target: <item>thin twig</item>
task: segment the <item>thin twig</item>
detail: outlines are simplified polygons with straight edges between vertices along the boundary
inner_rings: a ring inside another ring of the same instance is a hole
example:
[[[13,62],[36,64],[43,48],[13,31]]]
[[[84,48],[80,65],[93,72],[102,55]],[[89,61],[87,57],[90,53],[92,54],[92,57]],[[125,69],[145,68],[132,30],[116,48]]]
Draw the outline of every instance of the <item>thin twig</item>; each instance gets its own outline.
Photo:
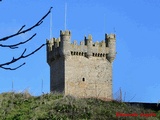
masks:
[[[24,63],[15,68],[11,68],[1,67],[2,69],[9,70],[15,70],[21,67],[27,63]]]
[[[24,24],[17,33],[19,33],[21,30],[22,32],[22,30],[25,26]]]
[[[8,67],[4,67],[14,63],[23,58],[26,58],[32,55],[38,51],[44,46],[48,44],[49,43],[44,43],[46,44],[43,44],[39,47],[30,53],[26,55],[24,55],[27,49],[24,50],[20,56],[16,58],[14,56],[11,61],[3,63],[4,64],[0,64],[0,68],[7,70],[15,70],[23,66],[24,65],[26,64],[24,63],[22,64],[17,67],[13,68]],[[29,31],[42,24],[44,19],[46,18],[51,11],[52,7],[51,7],[47,13],[35,24],[31,27],[27,29],[23,30],[25,26],[24,24],[20,29],[19,29],[17,33],[1,38],[0,41],[5,41],[10,38],[17,36],[23,33],[25,33]],[[31,40],[32,38],[36,36],[36,32],[35,34],[31,36],[28,40],[22,42],[16,43],[18,44],[8,45],[0,44],[0,47],[7,47],[13,49],[18,48],[19,45],[24,44]]]
[[[127,101],[130,102],[136,95],[136,94],[129,100]]]
[[[36,34],[36,33],[33,35],[28,39],[26,41],[17,43],[18,44],[8,45],[0,44],[0,47],[7,47],[13,49],[18,48],[19,45],[24,44],[33,39],[34,36],[35,38]]]
[[[12,57],[14,58],[10,61],[2,64],[0,64],[0,68],[5,68],[3,66],[12,64],[13,63],[23,58],[26,58],[30,56],[39,50],[44,46],[47,44],[43,44],[35,50],[30,53],[26,55],[24,55],[26,51],[26,48],[21,55],[18,57],[16,58]]]
[[[24,25],[22,26],[20,30],[16,33],[2,38],[1,37],[0,41],[4,41],[15,36],[19,35],[23,33],[25,33],[40,25],[44,22],[43,21],[48,15],[51,11],[52,7],[51,7],[47,13],[34,25],[31,27],[22,31],[22,29],[26,26]]]

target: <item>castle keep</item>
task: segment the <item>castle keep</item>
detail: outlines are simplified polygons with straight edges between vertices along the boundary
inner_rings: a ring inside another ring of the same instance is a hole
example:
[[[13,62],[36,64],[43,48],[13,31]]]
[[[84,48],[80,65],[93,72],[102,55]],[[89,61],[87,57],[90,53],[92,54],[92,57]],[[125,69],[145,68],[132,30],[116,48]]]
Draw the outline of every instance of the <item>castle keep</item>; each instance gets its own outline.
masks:
[[[91,34],[87,38],[86,36],[79,46],[75,40],[72,44],[71,41],[71,32],[67,30],[65,31],[60,31],[60,38],[53,38],[49,40],[47,40],[47,61],[50,67],[50,91],[53,92],[64,92],[65,95],[71,95],[79,97],[93,97],[105,99],[112,99],[112,63],[115,58],[116,53],[115,44],[116,43],[115,38],[115,34],[108,34],[110,35],[105,34],[105,39],[100,42],[97,42],[93,43]]]

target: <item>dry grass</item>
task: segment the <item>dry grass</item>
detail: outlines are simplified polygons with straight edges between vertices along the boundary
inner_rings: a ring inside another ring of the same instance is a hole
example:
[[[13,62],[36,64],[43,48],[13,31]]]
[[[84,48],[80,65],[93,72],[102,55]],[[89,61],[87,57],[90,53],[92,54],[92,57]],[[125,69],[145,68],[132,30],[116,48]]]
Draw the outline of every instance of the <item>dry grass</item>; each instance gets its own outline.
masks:
[[[56,120],[67,120],[71,119],[75,120],[79,119],[83,119],[88,120],[86,119],[97,120],[146,120],[144,119],[151,120],[158,120],[159,117],[160,119],[160,111],[156,113],[158,117],[147,117],[149,118],[143,117],[116,117],[116,112],[127,113],[138,113],[136,114],[145,113],[151,113],[156,112],[151,110],[146,110],[143,108],[135,106],[128,105],[122,102],[112,101],[105,101],[92,98],[79,99],[71,96],[64,96],[61,94],[55,93],[45,94],[41,96],[35,97],[29,94],[30,93],[26,91],[23,93],[16,93],[12,92],[4,93],[0,94],[0,119],[3,120]]]

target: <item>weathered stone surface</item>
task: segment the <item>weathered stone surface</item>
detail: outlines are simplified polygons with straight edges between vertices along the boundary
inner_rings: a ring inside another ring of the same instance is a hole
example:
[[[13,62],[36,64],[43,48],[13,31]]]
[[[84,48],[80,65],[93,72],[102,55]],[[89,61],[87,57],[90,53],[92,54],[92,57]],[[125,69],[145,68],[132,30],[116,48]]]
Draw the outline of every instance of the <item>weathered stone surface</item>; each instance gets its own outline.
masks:
[[[65,62],[65,88],[68,88],[66,89],[65,90],[65,94],[69,94],[80,97],[86,96],[84,97],[106,97],[110,96],[111,99],[112,95],[112,76],[112,67],[110,63],[108,60],[96,57],[87,58],[82,56],[72,56],[67,60]],[[110,91],[109,93],[107,92]],[[75,92],[76,90],[76,94]]]
[[[94,43],[92,41],[92,36],[90,35],[87,40],[86,36],[85,39],[80,45],[77,45],[76,40],[72,45],[70,42],[70,37],[71,33],[70,31],[66,31],[62,32],[61,30],[60,34],[61,38],[56,40],[55,38],[54,38],[49,41],[46,42],[48,43],[47,50],[47,61],[50,66],[50,90],[54,92],[63,92],[64,90],[65,95],[71,95],[79,97],[93,97],[105,99],[112,99],[112,63],[115,57],[115,35],[113,34],[107,35],[106,33],[105,38],[106,39],[99,43],[98,42]]]

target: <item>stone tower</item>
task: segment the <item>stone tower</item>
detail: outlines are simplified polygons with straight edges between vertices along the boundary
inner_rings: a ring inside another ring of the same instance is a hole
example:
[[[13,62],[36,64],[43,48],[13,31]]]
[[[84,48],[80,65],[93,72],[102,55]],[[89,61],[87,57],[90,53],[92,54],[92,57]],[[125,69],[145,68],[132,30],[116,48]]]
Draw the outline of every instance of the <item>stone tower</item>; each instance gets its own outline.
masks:
[[[100,41],[102,42],[97,42],[93,43],[92,40],[92,36],[85,37],[83,41],[82,41],[79,46],[75,40],[72,44],[71,41],[71,32],[67,30],[65,31],[60,31],[60,38],[52,38],[51,40],[47,40],[47,61],[50,67],[50,91],[53,92],[64,92],[65,95],[71,95],[79,97],[94,97],[102,99],[112,99],[112,63],[115,58],[116,53],[115,44],[116,43],[115,38],[115,34],[108,34],[110,35],[105,34],[105,40]]]

